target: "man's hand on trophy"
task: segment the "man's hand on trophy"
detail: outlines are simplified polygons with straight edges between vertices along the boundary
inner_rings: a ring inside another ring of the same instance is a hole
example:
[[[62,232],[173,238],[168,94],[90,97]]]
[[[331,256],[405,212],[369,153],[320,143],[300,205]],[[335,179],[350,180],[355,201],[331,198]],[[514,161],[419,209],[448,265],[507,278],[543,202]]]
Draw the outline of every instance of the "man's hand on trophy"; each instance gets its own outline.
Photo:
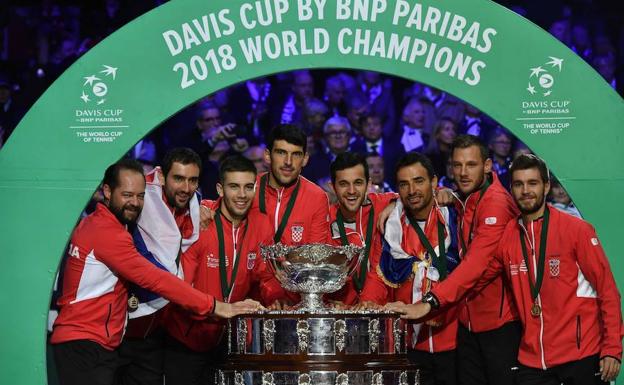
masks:
[[[394,202],[390,202],[383,210],[379,215],[377,223],[377,227],[381,234],[384,234],[385,228],[385,224],[390,215],[392,211],[396,207],[396,203]]]
[[[401,314],[401,318],[405,319],[416,320],[420,319],[426,316],[431,310],[431,305],[428,303],[424,303],[420,302],[415,304],[406,304],[400,301],[398,302],[388,303],[384,309],[396,312]]]
[[[200,205],[200,226],[201,230],[205,230],[214,219],[215,211],[211,210],[210,208],[203,205]]]
[[[254,300],[250,299],[246,299],[246,300],[233,303],[227,303],[216,301],[215,306],[214,314],[219,317],[224,318],[231,318],[241,314],[252,313],[254,312],[266,310],[260,303]]]
[[[328,307],[329,308],[337,310],[345,310],[349,308],[349,306],[340,301],[330,300],[326,302]]]

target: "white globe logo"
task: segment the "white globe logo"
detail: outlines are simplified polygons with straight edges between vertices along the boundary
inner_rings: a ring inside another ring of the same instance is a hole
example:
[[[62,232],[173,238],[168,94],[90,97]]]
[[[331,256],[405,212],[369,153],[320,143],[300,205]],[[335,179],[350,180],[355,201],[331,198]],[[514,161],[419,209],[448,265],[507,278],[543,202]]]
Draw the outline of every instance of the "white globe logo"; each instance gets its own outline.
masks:
[[[105,83],[99,82],[95,84],[94,85],[92,89],[93,94],[97,96],[98,97],[102,97],[106,95],[107,93],[107,87]],[[541,83],[541,78],[540,81]]]
[[[554,78],[549,74],[544,74],[539,77],[539,83],[542,88],[547,89],[551,88],[554,84]]]

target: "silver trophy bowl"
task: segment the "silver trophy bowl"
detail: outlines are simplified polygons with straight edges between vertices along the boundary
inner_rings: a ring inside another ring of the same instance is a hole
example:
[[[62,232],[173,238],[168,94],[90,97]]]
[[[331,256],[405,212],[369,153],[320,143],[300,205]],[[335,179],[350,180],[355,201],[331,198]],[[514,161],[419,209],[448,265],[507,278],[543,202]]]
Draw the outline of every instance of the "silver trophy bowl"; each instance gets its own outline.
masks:
[[[295,307],[300,310],[311,311],[317,311],[326,309],[322,299],[322,295],[340,290],[344,285],[347,279],[358,267],[361,259],[363,248],[352,245],[342,246],[334,246],[323,244],[311,244],[300,246],[289,246],[280,243],[273,245],[261,247],[261,254],[285,290],[300,293],[302,301]]]

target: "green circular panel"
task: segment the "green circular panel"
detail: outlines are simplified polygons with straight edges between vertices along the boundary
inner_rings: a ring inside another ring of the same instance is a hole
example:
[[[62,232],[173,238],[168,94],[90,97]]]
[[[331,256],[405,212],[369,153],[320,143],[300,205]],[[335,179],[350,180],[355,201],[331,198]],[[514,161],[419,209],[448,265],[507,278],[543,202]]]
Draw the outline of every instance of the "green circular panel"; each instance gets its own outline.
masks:
[[[100,179],[105,167],[166,118],[204,95],[253,77],[302,68],[349,68],[379,71],[431,84],[468,101],[489,114],[545,158],[588,219],[596,226],[609,256],[623,255],[624,248],[618,241],[622,229],[617,220],[624,217],[624,206],[618,203],[624,188],[622,129],[624,102],[582,59],[532,23],[487,0],[442,1],[370,0],[274,0],[211,2],[196,0],[173,0],[125,26],[82,57],[53,84],[27,114],[0,155],[0,211],[3,215],[0,248],[3,259],[0,306],[4,311],[1,319],[0,384],[43,384],[46,380],[45,357],[45,328],[50,290],[61,254],[79,214]],[[620,287],[624,281],[622,261],[611,260]]]

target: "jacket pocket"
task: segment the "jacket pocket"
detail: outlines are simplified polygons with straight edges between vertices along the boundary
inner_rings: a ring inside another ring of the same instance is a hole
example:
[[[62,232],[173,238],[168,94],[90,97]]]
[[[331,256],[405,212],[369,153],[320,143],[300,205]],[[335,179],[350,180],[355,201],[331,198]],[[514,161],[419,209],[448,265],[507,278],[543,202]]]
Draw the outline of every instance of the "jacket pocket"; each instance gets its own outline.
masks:
[[[580,351],[581,337],[581,316],[579,315],[577,315],[576,330],[576,341],[577,349],[579,349]]]
[[[110,320],[112,310],[112,306],[110,303],[108,306],[108,311],[104,327],[105,325],[106,336],[110,338],[109,328],[108,327]]]

